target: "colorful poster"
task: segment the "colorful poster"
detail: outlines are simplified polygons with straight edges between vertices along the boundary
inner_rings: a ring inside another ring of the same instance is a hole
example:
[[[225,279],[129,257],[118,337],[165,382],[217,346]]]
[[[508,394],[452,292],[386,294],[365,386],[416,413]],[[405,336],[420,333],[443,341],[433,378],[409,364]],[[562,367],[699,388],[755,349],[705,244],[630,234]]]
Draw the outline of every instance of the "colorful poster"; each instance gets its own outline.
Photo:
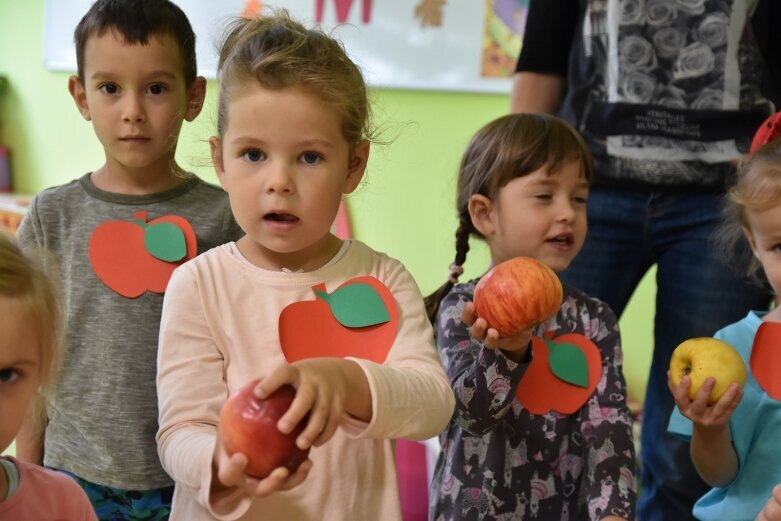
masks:
[[[319,25],[344,43],[346,49],[362,70],[371,87],[509,93],[510,78],[518,51],[528,0],[449,1],[445,0],[287,0],[283,2],[266,2],[259,0],[222,0],[218,2],[206,2],[202,0],[174,0],[188,16],[196,34],[196,49],[200,74],[210,78],[216,78],[217,48],[227,21],[236,16],[255,16],[272,8],[286,8],[295,19],[309,25]],[[54,70],[74,71],[76,67],[73,31],[81,16],[87,11],[93,0],[45,0],[44,61],[47,67]]]
[[[481,73],[482,77],[499,78],[507,78],[513,75],[522,41],[522,36],[526,21],[529,0],[485,0],[485,26],[482,50],[482,62]]]

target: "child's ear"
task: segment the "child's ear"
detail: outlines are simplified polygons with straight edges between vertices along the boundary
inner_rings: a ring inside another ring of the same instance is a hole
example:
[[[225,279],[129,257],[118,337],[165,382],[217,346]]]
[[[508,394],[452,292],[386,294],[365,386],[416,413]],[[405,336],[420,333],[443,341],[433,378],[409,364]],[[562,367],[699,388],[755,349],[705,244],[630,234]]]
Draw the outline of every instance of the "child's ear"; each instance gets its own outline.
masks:
[[[749,228],[745,226],[741,226],[744,235],[748,241],[754,255],[757,259],[759,258],[758,253],[757,245],[756,244],[756,240],[753,235]]]
[[[370,142],[367,140],[362,140],[353,148],[348,166],[347,178],[344,193],[347,194],[352,193],[357,187],[364,175],[368,160],[370,148]]]
[[[188,92],[187,107],[185,114],[185,120],[189,122],[193,121],[198,116],[202,109],[204,103],[206,91],[206,78],[199,76],[195,78],[195,79]]]
[[[221,147],[221,143],[218,137],[212,136],[209,140],[211,155],[213,163],[219,182],[223,189],[227,191],[224,167]]]
[[[483,237],[488,237],[495,231],[494,216],[494,203],[487,197],[480,194],[475,194],[470,197],[468,204],[468,209],[473,226]]]
[[[91,119],[88,102],[87,101],[85,88],[77,75],[70,75],[68,82],[68,89],[80,113],[86,121],[90,121]]]

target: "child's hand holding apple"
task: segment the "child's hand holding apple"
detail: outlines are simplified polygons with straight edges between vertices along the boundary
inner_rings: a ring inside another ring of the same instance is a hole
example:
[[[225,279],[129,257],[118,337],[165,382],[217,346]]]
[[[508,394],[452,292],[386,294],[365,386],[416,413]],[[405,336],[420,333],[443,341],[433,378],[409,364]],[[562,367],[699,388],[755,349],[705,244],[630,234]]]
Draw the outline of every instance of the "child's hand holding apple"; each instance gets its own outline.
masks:
[[[743,395],[742,388],[746,380],[745,364],[740,356],[729,344],[713,338],[704,337],[685,340],[673,351],[668,376],[668,385],[682,414],[697,425],[708,428],[722,428],[726,426],[732,413],[738,405]]]
[[[262,497],[277,491],[291,489],[303,482],[311,468],[312,462],[307,459],[309,448],[299,448],[296,444],[296,439],[305,426],[299,425],[284,432],[278,428],[278,421],[288,410],[296,394],[295,388],[288,386],[280,387],[261,400],[258,396],[259,381],[255,380],[233,393],[222,407],[219,430],[213,457],[216,479],[212,487],[212,493],[218,493],[224,489],[237,487],[243,488],[248,495]]]
[[[499,349],[510,359],[516,362],[520,362],[526,358],[530,345],[533,327],[523,329],[513,334],[507,336],[503,336],[494,328],[489,326],[488,322],[483,318],[477,317],[474,303],[468,303],[465,307],[462,313],[462,319],[466,325],[470,327],[472,337],[483,344],[487,349]]]
[[[483,276],[475,287],[474,302],[467,305],[462,314],[462,320],[471,327],[472,336],[483,343],[486,348],[503,350],[507,356],[516,361],[523,360],[526,356],[534,327],[556,313],[562,304],[563,288],[555,272],[542,262],[530,257],[515,257],[500,263],[493,267]]]

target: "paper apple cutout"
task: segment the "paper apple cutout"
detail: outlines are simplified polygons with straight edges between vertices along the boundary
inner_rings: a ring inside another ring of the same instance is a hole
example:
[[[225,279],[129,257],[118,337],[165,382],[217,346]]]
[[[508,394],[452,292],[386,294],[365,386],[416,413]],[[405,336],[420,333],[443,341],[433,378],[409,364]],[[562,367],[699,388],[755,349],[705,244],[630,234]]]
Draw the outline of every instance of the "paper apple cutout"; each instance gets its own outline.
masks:
[[[279,332],[281,348],[288,362],[317,357],[356,357],[380,363],[384,362],[396,338],[399,317],[396,302],[387,286],[372,276],[361,276],[350,279],[329,294],[324,283],[312,287],[316,300],[295,302],[282,309],[279,319]]]
[[[261,479],[266,477],[277,467],[287,467],[292,474],[308,457],[309,449],[299,449],[294,441],[305,428],[306,418],[299,423],[289,434],[284,434],[278,430],[277,423],[289,408],[295,397],[296,391],[291,385],[282,386],[264,400],[257,398],[253,392],[259,381],[255,379],[231,395],[221,408],[219,430],[220,438],[228,454],[243,453],[248,459],[246,474]]]
[[[781,401],[781,375],[778,374],[781,367],[781,352],[778,348],[781,343],[781,323],[763,321],[756,332],[749,361],[752,375],[760,386],[772,399]]]
[[[184,218],[176,215],[163,216],[146,223],[146,212],[133,213],[134,221],[108,221],[96,227],[89,240],[88,253],[93,270],[101,281],[114,291],[128,298],[136,298],[148,291],[160,294],[164,293],[173,270],[182,263],[196,256],[197,252],[197,240],[191,224]]]
[[[670,362],[670,375],[673,385],[677,387],[684,376],[690,376],[691,384],[688,395],[690,400],[694,400],[700,388],[708,377],[713,377],[717,380],[707,402],[709,406],[717,402],[733,382],[737,383],[741,388],[746,384],[746,368],[741,356],[727,343],[717,339],[708,337],[698,337],[686,340],[677,346],[673,352]]]
[[[553,411],[565,414],[573,413],[582,407],[592,394],[602,375],[602,356],[597,346],[585,336],[575,333],[569,333],[554,338],[554,331],[548,331],[541,337],[532,337],[532,361],[523,376],[516,391],[516,397],[526,410],[533,414],[540,415]]]
[[[780,137],[781,137],[781,110],[768,117],[760,126],[754,136],[751,144],[749,154],[753,154],[756,150]]]
[[[538,260],[528,257],[516,257],[496,265],[483,276],[475,287],[474,298],[475,311],[478,317],[485,319],[490,327],[496,329],[502,337],[509,336],[543,321],[553,315],[561,306],[563,291],[561,283],[553,270]]]

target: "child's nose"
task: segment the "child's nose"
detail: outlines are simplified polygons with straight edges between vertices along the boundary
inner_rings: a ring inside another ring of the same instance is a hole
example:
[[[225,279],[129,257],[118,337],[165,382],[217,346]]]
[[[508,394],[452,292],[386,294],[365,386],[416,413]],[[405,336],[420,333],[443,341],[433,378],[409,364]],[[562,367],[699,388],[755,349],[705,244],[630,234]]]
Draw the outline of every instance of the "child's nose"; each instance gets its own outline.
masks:
[[[123,120],[129,122],[140,122],[145,120],[145,112],[142,100],[137,96],[129,95],[125,98],[125,102],[123,108]]]
[[[562,222],[573,222],[577,214],[574,206],[571,201],[563,201],[558,205],[557,212],[557,219]]]
[[[294,189],[293,181],[289,165],[279,164],[271,164],[269,175],[267,180],[266,189],[266,193],[292,193]]]

